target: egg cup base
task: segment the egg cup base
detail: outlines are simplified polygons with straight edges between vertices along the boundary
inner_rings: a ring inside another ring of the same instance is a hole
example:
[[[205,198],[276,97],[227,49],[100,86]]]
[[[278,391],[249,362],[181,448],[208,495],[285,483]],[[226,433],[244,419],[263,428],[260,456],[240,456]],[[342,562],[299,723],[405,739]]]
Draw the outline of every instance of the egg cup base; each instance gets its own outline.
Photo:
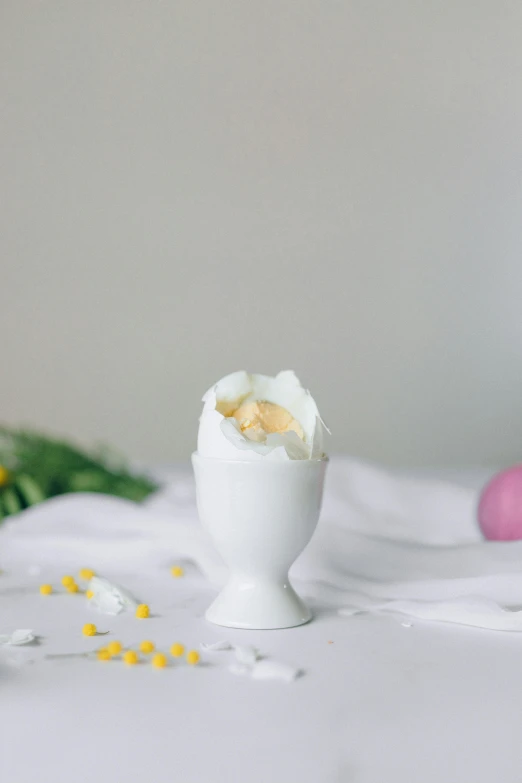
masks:
[[[271,630],[295,627],[309,622],[312,618],[312,613],[295,591],[288,580],[277,584],[239,578],[233,576],[206,612],[205,619],[216,625],[240,629],[257,630]]]

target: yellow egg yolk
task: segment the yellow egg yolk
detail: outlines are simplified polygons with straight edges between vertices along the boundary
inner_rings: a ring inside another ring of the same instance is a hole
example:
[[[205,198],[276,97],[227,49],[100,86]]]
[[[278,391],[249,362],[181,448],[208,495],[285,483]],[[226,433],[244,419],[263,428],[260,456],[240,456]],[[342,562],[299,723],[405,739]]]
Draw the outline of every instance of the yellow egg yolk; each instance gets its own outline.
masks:
[[[234,411],[232,415],[238,422],[244,435],[253,440],[260,440],[264,434],[294,432],[303,440],[304,436],[302,427],[284,407],[267,401],[252,401],[244,403]]]

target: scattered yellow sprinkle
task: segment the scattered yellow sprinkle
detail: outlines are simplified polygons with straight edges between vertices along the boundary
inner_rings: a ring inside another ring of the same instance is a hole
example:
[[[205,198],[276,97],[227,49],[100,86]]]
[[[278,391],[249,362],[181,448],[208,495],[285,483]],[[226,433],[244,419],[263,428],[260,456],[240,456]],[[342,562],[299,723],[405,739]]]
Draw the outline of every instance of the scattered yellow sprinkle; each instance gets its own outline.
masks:
[[[185,646],[180,643],[176,643],[171,646],[170,651],[171,655],[176,658],[183,656],[183,655],[185,651]]]
[[[180,566],[171,566],[171,575],[176,578],[182,577],[184,574],[184,569]]]
[[[186,658],[187,662],[191,665],[195,665],[199,662],[200,658],[199,652],[195,650],[191,650],[187,653]]]
[[[115,640],[108,643],[107,647],[108,651],[111,656],[115,656],[120,654],[122,650],[122,645],[120,641]]]
[[[111,659],[111,654],[108,648],[102,648],[97,651],[96,656],[97,654],[97,659],[103,661],[107,661]]]
[[[95,624],[89,623],[84,625],[82,631],[85,636],[92,636],[96,635],[97,631],[97,628]]]
[[[149,654],[153,652],[155,649],[155,645],[152,641],[146,640],[145,640],[140,643],[140,648],[141,652],[145,654]]]
[[[67,588],[67,592],[72,593],[77,593],[79,590],[79,588],[77,584],[76,583],[72,583],[72,584],[67,585],[66,590]]]
[[[167,666],[167,656],[162,653],[156,653],[152,659],[152,665],[157,668],[163,668]]]
[[[75,583],[74,577],[70,575],[66,575],[62,577],[61,581],[62,585],[66,588]]]
[[[95,576],[95,572],[91,569],[89,568],[82,568],[79,572],[79,576],[82,580],[89,581]]]
[[[90,600],[94,595],[94,591],[92,590],[87,590],[85,594],[87,598],[88,599]]]
[[[142,619],[148,618],[150,613],[149,606],[146,604],[141,604],[137,606],[135,614],[136,617]]]
[[[129,665],[134,665],[138,663],[139,659],[138,654],[133,650],[129,650],[124,653],[123,658],[124,662]]]
[[[39,589],[41,594],[44,595],[49,595],[52,593],[53,589],[51,584],[42,584]]]
[[[0,465],[0,486],[5,486],[8,482],[9,478],[9,474],[6,468],[2,465]]]

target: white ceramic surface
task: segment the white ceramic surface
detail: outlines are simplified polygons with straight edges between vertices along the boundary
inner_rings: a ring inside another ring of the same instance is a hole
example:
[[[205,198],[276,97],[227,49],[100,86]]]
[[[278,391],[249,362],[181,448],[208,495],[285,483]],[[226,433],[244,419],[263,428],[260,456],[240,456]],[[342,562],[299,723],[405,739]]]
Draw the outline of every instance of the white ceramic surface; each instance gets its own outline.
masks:
[[[311,620],[311,612],[294,590],[288,578],[289,568],[311,539],[319,518],[327,460],[297,460],[285,462],[254,461],[250,462],[204,458],[195,453],[192,458],[196,480],[197,505],[201,521],[230,570],[229,580],[205,615],[208,620],[218,625],[248,629],[271,629],[295,627]]]

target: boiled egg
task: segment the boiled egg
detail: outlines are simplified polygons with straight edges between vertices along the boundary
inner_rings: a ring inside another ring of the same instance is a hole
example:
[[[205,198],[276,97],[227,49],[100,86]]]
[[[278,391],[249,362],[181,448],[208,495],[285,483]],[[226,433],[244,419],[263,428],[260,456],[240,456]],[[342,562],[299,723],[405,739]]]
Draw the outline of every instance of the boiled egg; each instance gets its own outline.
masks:
[[[209,458],[243,460],[269,459],[274,460],[305,459],[320,459],[324,457],[323,444],[325,427],[313,397],[302,385],[293,371],[287,370],[279,373],[274,377],[240,371],[227,375],[211,387],[203,397],[204,408],[201,415],[198,436],[198,452],[200,456]]]

